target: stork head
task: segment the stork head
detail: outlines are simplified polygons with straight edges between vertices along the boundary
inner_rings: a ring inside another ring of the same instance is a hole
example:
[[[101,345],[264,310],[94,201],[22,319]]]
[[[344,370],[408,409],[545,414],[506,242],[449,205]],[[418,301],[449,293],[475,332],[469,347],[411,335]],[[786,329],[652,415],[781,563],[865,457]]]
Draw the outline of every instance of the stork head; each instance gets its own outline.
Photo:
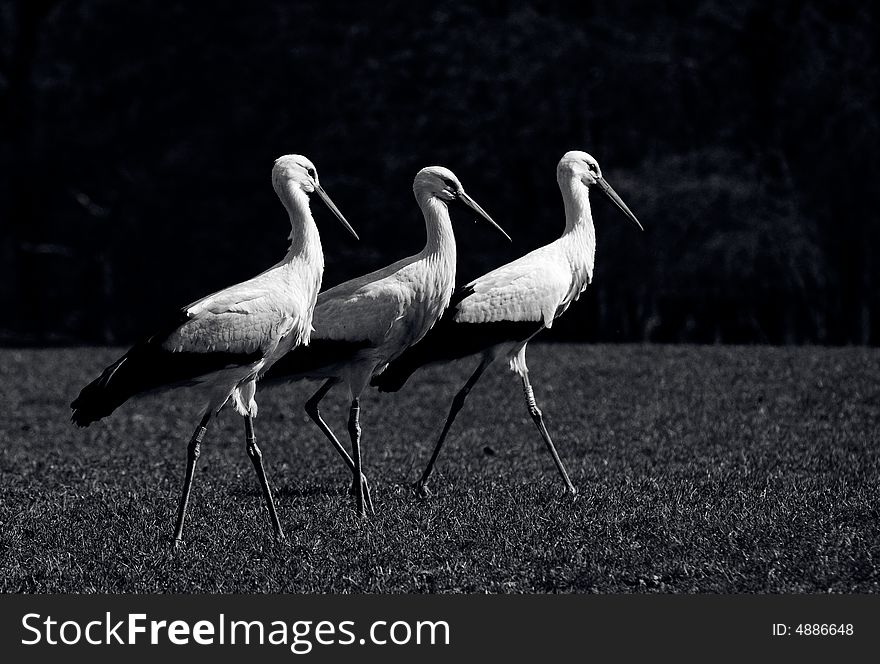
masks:
[[[603,178],[600,167],[596,159],[588,153],[581,151],[569,151],[562,158],[557,167],[557,180],[561,186],[565,183],[573,180],[580,182],[588,187],[596,185],[611,199],[624,214],[642,230],[644,230],[639,221],[609,184]]]
[[[413,190],[417,200],[434,198],[447,205],[456,204],[475,212],[510,241],[510,237],[483,209],[479,204],[465,192],[461,183],[454,173],[448,169],[440,166],[432,166],[421,169],[416,175],[413,185]]]
[[[297,188],[307,195],[316,193],[350,233],[358,240],[359,237],[321,186],[316,168],[312,162],[304,156],[296,154],[290,154],[277,158],[274,164],[272,174],[272,182],[276,192],[283,201],[285,200],[285,191],[292,187]]]

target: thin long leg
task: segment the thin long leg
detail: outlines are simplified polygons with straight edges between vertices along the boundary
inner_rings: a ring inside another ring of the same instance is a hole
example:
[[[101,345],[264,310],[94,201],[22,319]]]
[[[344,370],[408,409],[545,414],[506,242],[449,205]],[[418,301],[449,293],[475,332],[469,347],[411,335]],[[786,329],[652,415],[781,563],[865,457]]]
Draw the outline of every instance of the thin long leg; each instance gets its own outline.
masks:
[[[491,362],[492,357],[485,357],[461,389],[454,398],[445,424],[429,461],[422,475],[415,488],[418,496],[424,498],[428,496],[427,484],[442,446],[454,420],[464,403],[469,393]]]
[[[363,483],[359,481],[362,476],[360,445],[361,428],[359,422],[359,400],[356,396],[351,403],[349,422],[349,433],[352,441],[353,459],[353,480],[357,485],[356,497],[357,501],[357,509],[360,516],[366,517],[365,504],[365,498],[363,488]]]
[[[564,482],[569,493],[574,495],[578,492],[572,483],[552,441],[543,420],[542,412],[536,403],[533,390],[528,378],[528,373],[526,370],[522,375],[523,388],[530,414],[536,426],[541,434],[548,449]]]
[[[177,519],[174,534],[174,547],[177,548],[182,540],[183,527],[189,502],[196,463],[200,456],[200,447],[212,415],[210,409],[204,416],[192,437],[187,449],[187,465],[184,479],[184,483],[179,505]]]
[[[281,540],[285,538],[275,506],[272,494],[267,478],[262,461],[262,453],[256,443],[252,417],[249,415],[245,417],[246,445],[246,451],[254,466],[263,494],[272,524],[276,539]]]
[[[329,378],[306,403],[305,408],[308,415],[324,434],[341,456],[350,470],[354,471],[354,462],[350,456],[321,416],[319,408],[319,403],[339,381],[337,378]],[[361,479],[367,506],[371,514],[375,513],[366,476],[361,475]],[[351,487],[351,495],[356,495],[355,480]]]

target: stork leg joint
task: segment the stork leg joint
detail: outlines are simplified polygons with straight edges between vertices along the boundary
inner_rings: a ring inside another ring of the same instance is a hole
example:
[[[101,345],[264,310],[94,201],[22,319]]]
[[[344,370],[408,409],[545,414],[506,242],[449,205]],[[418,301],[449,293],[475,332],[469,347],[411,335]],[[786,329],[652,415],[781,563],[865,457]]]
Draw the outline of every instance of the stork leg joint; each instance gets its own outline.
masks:
[[[193,479],[197,462],[200,456],[200,447],[207,429],[207,424],[210,419],[210,414],[206,414],[203,418],[202,422],[193,435],[187,448],[187,466],[184,478],[184,484],[178,508],[178,514],[174,534],[174,548],[177,549],[182,540],[183,528],[189,502]]]
[[[528,379],[527,373],[523,377],[523,389],[530,414],[541,435],[544,440],[546,446],[552,457],[566,488],[567,492],[571,495],[577,495],[577,490],[572,483],[554,445],[544,422],[541,409],[538,406],[536,402],[533,389]]]
[[[318,398],[318,392],[305,402],[305,411],[314,422],[321,419],[319,407],[320,398]]]
[[[452,407],[453,411],[457,414],[463,407],[470,390],[467,387],[456,394],[453,400]]]
[[[262,458],[262,453],[260,449],[256,443],[255,437],[248,437],[246,440],[246,449],[247,453],[251,460],[257,462],[261,462]]]
[[[368,492],[368,489],[365,490],[365,480],[362,470],[360,450],[360,445],[361,429],[359,421],[359,404],[357,398],[351,403],[349,422],[349,432],[352,442],[353,456],[353,484],[356,490],[355,493],[357,501],[357,511],[361,517],[365,517]]]
[[[458,412],[463,408],[466,399],[470,392],[492,360],[491,356],[485,356],[464,385],[455,396],[445,423],[434,449],[431,457],[420,479],[415,486],[415,493],[417,497],[424,499],[430,495],[427,484],[440,451]]]
[[[194,461],[197,461],[200,457],[200,446],[206,432],[206,427],[202,426],[198,428],[198,429],[191,440],[188,447],[188,457]]]
[[[526,383],[524,386],[524,390],[527,401],[527,403],[531,417],[536,421],[541,419],[543,414],[536,402],[533,390],[530,384]]]
[[[277,541],[285,540],[285,536],[279,520],[271,491],[262,461],[262,453],[256,442],[256,438],[251,417],[245,417],[246,448],[246,452],[251,460],[257,475],[258,479],[268,512],[275,536]]]
[[[350,411],[349,428],[349,433],[352,438],[360,438],[362,431],[359,421],[359,406],[353,406]]]
[[[188,454],[189,458],[196,462],[200,457],[200,443],[194,439],[190,443],[188,447]]]

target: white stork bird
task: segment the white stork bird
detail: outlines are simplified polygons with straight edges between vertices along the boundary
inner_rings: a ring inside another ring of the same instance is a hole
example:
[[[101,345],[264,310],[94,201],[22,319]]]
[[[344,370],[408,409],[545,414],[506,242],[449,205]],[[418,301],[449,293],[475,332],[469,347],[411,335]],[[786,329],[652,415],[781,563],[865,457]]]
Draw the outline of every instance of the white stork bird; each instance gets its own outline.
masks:
[[[566,223],[565,230],[559,239],[478,278],[457,291],[453,296],[448,310],[426,337],[403,354],[371,381],[382,391],[398,391],[417,369],[428,364],[446,362],[476,354],[482,356],[477,368],[454,398],[446,421],[427,467],[416,485],[417,494],[422,497],[428,496],[427,483],[441,448],[455,418],[470,391],[490,364],[499,357],[506,359],[512,371],[520,376],[530,414],[544,440],[569,493],[576,494],[575,489],[549,435],[529,381],[526,354],[527,343],[538,333],[552,324],[586,288],[592,279],[596,245],[595,232],[589,200],[589,187],[596,185],[641,229],[638,220],[603,178],[597,160],[583,151],[570,151],[563,156],[557,167],[557,181],[563,197]]]
[[[292,348],[309,342],[314,305],[323,274],[324,260],[319,235],[309,207],[309,194],[317,193],[350,233],[357,235],[321,187],[314,164],[302,155],[286,155],[275,161],[272,173],[273,187],[290,215],[290,247],[284,259],[259,275],[194,302],[177,313],[176,317],[159,331],[134,346],[81,391],[71,405],[73,423],[83,427],[106,416],[134,395],[185,385],[197,390],[202,406],[201,420],[188,446],[187,466],[174,535],[175,547],[180,542],[201,442],[211,420],[231,398],[234,409],[245,418],[246,449],[256,471],[277,539],[284,538],[255,438],[252,419],[258,414],[255,398],[255,376]]]
[[[374,272],[338,285],[319,294],[314,314],[314,330],[311,344],[294,349],[270,368],[260,379],[271,383],[290,382],[301,378],[326,380],[306,404],[306,411],[346,461],[353,474],[352,490],[356,497],[358,514],[366,516],[365,504],[372,510],[369,488],[362,472],[360,448],[359,397],[372,377],[407,348],[421,339],[441,316],[454,290],[456,259],[456,246],[448,208],[449,203],[461,203],[477,213],[510,240],[508,236],[464,190],[457,177],[449,169],[436,166],[421,169],[414,178],[413,191],[426,221],[427,243],[421,252]],[[318,404],[338,382],[346,385],[350,398],[349,429],[353,453],[351,458],[321,416]]]

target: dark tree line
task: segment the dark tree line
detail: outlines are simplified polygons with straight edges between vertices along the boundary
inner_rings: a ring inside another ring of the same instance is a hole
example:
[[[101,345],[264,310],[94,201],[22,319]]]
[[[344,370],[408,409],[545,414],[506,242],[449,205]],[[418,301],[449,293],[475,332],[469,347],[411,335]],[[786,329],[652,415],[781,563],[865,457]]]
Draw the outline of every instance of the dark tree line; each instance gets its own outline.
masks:
[[[444,164],[456,171],[468,189],[515,238],[510,247],[464,217],[457,219],[461,282],[558,236],[563,211],[553,172],[558,158],[568,149],[585,149],[598,157],[606,176],[648,228],[635,233],[612,206],[594,194],[598,241],[595,283],[553,332],[556,338],[751,343],[878,343],[880,336],[878,281],[878,113],[877,10],[871,2],[744,1],[630,2],[393,2],[125,3],[108,0],[26,0],[0,3],[0,340],[9,343],[126,342],[160,319],[164,310],[256,273],[284,254],[287,221],[268,180],[273,159],[286,152],[301,152],[316,161],[323,183],[364,239],[354,244],[316,207],[326,252],[328,286],[416,251],[423,241],[423,225],[411,194],[411,178],[421,165]]]

